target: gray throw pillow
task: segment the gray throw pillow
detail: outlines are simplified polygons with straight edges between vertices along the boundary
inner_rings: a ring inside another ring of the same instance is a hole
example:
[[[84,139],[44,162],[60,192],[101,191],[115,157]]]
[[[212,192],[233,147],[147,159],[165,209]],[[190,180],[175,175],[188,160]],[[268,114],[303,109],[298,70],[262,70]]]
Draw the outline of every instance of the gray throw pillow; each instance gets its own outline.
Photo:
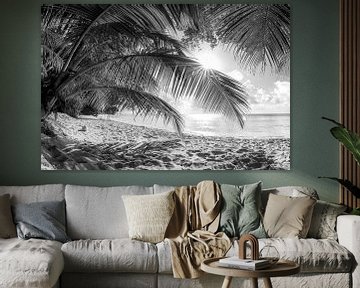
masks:
[[[337,217],[345,212],[347,208],[346,206],[327,202],[318,200],[315,205],[313,212],[312,217],[310,228],[308,234],[308,238],[323,239],[328,239],[337,240],[336,221]]]
[[[260,213],[261,182],[253,184],[238,186],[223,184],[221,186],[222,198],[222,207],[220,217],[219,231],[225,232],[230,237],[239,237],[244,234],[252,234],[258,238],[266,238],[266,234],[262,224]]]
[[[67,236],[65,229],[65,201],[49,201],[47,202],[37,202],[26,204],[17,204],[13,206],[13,214],[17,229],[18,237],[24,239],[37,238],[42,239],[53,240],[65,243],[71,239]]]

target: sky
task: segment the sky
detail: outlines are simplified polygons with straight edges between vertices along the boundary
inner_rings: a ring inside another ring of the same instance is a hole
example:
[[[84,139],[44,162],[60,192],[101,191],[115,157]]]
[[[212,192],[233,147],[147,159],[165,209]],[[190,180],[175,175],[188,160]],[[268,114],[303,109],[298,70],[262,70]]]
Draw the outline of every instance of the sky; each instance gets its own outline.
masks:
[[[284,76],[273,75],[268,72],[261,74],[253,75],[238,65],[231,52],[226,51],[226,50],[221,44],[212,49],[207,43],[203,43],[200,50],[194,50],[190,51],[191,55],[197,59],[204,67],[218,70],[234,78],[244,85],[249,95],[249,101],[251,109],[250,113],[256,114],[290,113],[290,77]]]

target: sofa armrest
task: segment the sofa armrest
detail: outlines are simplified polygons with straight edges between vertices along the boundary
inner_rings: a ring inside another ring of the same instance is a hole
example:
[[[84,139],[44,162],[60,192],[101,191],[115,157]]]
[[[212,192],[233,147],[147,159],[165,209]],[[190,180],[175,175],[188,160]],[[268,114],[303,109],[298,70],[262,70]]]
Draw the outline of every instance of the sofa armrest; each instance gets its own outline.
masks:
[[[356,263],[352,275],[353,287],[360,287],[360,216],[352,215],[342,215],[337,217],[337,231],[339,244],[345,247],[354,255]]]

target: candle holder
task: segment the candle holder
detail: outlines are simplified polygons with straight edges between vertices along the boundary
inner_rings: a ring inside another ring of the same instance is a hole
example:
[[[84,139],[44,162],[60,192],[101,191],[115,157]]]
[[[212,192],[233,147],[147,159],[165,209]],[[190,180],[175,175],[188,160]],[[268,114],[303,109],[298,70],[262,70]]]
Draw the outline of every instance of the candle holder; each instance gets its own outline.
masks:
[[[242,236],[241,236],[239,240],[238,239],[239,248],[238,255],[240,259],[247,259],[246,248],[246,243],[249,242],[251,251],[251,259],[254,260],[258,260],[259,258],[259,244],[258,240],[254,235],[250,234],[246,234]]]

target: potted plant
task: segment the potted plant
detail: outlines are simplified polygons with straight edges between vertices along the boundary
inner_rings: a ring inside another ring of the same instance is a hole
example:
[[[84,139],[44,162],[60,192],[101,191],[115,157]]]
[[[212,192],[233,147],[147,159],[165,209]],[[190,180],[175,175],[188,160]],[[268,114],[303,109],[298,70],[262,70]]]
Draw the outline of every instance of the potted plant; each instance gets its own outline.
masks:
[[[348,129],[342,124],[331,119],[325,117],[321,117],[337,125],[329,130],[335,139],[341,142],[345,147],[347,149],[351,152],[354,158],[358,165],[360,165],[360,136],[354,132]],[[347,179],[342,179],[334,177],[319,177],[322,178],[327,178],[338,182],[353,194],[356,198],[360,198],[360,188],[355,185]],[[351,214],[360,215],[360,206],[352,210]]]

